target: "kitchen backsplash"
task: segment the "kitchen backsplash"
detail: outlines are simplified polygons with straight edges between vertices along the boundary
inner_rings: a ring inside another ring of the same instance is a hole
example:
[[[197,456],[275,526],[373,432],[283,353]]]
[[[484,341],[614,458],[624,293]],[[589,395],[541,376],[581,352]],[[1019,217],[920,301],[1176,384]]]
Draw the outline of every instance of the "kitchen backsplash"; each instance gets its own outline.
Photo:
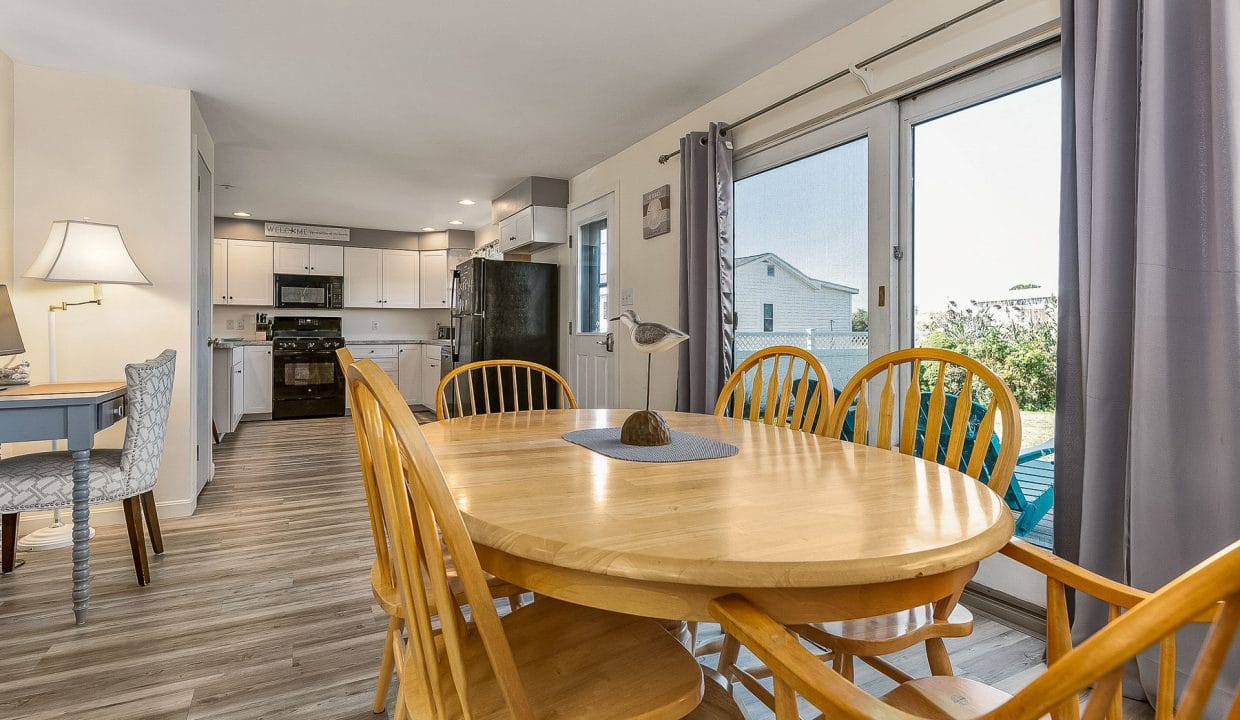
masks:
[[[226,306],[216,306],[214,311],[213,332],[214,337],[241,337],[249,339],[254,336],[256,313],[265,312],[270,319],[279,316],[337,316],[342,318],[343,331],[346,339],[432,339],[436,337],[436,323],[447,325],[451,322],[450,312],[446,309],[384,310],[353,309],[331,310]]]

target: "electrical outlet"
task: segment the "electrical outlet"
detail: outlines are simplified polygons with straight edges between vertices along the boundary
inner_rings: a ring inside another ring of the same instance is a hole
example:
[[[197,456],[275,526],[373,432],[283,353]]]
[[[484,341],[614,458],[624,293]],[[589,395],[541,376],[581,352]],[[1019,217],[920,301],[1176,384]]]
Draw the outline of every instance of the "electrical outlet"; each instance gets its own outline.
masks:
[[[623,288],[621,291],[621,306],[630,307],[634,305],[634,292],[632,288]]]
[[[226,329],[231,330],[236,330],[236,321],[231,319],[226,321]]]
[[[371,324],[371,330],[374,331],[378,331],[379,329],[379,322],[377,321],[372,321]]]

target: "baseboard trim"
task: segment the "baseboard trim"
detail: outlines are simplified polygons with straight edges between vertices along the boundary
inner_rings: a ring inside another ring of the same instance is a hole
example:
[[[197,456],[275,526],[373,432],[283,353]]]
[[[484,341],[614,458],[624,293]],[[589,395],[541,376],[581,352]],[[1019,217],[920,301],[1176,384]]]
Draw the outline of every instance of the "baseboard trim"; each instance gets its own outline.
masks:
[[[113,525],[122,525],[124,521],[123,509],[119,503],[92,506],[90,513],[90,524],[95,527]],[[169,501],[157,501],[157,511],[161,519],[189,517],[196,511],[197,498]],[[52,510],[21,513],[18,532],[20,536],[51,524],[53,516]],[[71,509],[65,508],[61,513],[62,522],[71,523]]]
[[[961,604],[995,621],[1044,640],[1046,631],[1046,613],[1043,608],[1005,593],[973,583],[968,583],[961,597]]]

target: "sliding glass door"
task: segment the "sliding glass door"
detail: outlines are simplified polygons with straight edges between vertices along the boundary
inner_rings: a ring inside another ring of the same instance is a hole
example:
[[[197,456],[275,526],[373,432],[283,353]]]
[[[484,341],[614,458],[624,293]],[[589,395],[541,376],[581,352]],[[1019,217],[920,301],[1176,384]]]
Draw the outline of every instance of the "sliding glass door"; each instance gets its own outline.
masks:
[[[1001,376],[1015,394],[1022,416],[1022,460],[1007,501],[1020,515],[1016,534],[1050,548],[1053,534],[1053,454],[1056,369],[1060,168],[1060,91],[1058,51],[1043,51],[906,100],[901,105],[901,244],[911,259],[900,270],[907,312],[902,315],[902,345],[950,348],[978,360]],[[931,379],[922,378],[924,392]]]

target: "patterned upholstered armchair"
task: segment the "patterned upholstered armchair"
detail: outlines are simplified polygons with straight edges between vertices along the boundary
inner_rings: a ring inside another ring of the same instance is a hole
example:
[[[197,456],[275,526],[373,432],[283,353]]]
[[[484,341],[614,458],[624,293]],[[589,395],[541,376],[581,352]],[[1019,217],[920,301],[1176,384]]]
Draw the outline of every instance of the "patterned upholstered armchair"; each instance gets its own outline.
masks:
[[[95,449],[90,456],[90,504],[122,501],[139,585],[146,585],[150,579],[142,521],[144,514],[155,554],[162,553],[163,548],[153,492],[158,475],[168,423],[176,357],[174,350],[166,350],[155,359],[126,366],[128,416],[123,449]],[[10,572],[13,566],[17,521],[21,512],[51,509],[71,505],[72,460],[68,451],[36,453],[0,460],[0,512],[3,518],[3,572]]]

